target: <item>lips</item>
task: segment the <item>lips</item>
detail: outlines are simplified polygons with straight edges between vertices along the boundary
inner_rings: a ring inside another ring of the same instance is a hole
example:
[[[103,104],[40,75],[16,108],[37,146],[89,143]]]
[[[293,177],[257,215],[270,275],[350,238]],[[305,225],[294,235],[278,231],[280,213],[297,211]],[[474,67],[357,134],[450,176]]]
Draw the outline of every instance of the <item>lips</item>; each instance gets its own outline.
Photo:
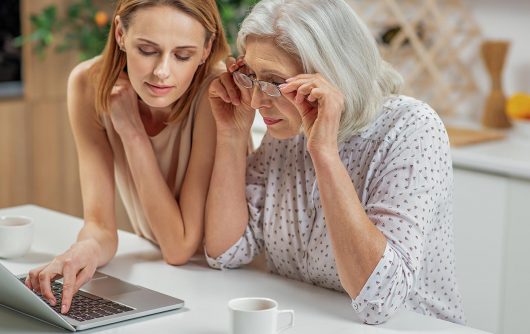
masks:
[[[163,96],[170,92],[174,86],[158,85],[153,84],[146,82],[146,85],[153,95],[158,96]]]
[[[282,121],[282,119],[276,119],[267,117],[263,117],[263,119],[264,123],[268,126],[276,124]]]

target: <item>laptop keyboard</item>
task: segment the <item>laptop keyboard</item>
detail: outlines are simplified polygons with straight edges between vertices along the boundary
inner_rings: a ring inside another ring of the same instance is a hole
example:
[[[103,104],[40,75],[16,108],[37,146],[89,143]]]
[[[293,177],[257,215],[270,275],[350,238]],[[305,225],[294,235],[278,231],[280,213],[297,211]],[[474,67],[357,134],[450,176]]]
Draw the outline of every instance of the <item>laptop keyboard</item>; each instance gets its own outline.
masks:
[[[78,291],[73,297],[69,312],[65,314],[67,316],[81,322],[118,314],[129,311],[134,310],[133,308],[94,295],[83,291]],[[35,293],[55,311],[60,314],[62,290],[63,286],[61,282],[53,281],[51,285],[52,292],[56,299],[56,305],[54,306],[50,305],[46,299],[39,293]],[[25,283],[25,278],[20,278],[21,282]]]

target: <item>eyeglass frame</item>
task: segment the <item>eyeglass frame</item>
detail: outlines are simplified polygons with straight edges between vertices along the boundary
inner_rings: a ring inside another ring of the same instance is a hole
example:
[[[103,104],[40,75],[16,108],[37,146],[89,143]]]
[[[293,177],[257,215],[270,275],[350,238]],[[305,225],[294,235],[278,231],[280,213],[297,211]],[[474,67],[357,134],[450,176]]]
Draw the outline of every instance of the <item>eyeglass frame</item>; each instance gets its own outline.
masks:
[[[249,75],[245,74],[238,70],[233,72],[232,75],[235,82],[240,84],[245,88],[250,89],[254,87],[256,83],[260,90],[262,92],[271,97],[278,97],[282,96],[279,86],[281,84],[276,84],[274,83],[261,80],[258,80],[249,76]],[[249,87],[245,86],[242,82],[235,78],[239,75],[249,79],[252,83]],[[277,93],[277,95],[272,95],[265,91],[264,85],[265,86],[273,87]]]

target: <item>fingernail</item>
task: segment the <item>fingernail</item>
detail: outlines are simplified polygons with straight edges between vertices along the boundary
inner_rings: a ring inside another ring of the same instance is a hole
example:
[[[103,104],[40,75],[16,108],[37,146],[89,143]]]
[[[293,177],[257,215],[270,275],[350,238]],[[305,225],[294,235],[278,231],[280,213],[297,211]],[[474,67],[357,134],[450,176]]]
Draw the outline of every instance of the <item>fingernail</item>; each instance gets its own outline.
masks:
[[[61,313],[66,313],[67,305],[65,304],[63,304],[61,309]]]
[[[289,78],[284,81],[289,82],[295,79],[293,78]]]
[[[287,85],[286,83],[283,83],[279,85],[278,88],[281,89],[285,88]]]
[[[47,301],[49,301],[49,305],[50,303],[53,307],[55,304],[55,300],[52,298],[51,298]]]

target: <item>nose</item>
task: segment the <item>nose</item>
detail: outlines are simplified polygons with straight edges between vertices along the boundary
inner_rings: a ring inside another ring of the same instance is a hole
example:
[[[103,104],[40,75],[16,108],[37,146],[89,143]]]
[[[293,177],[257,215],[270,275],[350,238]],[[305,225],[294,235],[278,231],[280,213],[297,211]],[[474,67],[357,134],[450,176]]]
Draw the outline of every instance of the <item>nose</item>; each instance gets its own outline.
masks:
[[[157,64],[153,72],[154,75],[161,80],[164,80],[168,78],[170,74],[169,63],[169,57],[165,56],[167,57],[162,57],[158,63]]]
[[[252,89],[252,93],[250,106],[254,109],[266,108],[270,108],[271,106],[271,100],[269,96],[261,91],[256,82],[253,87]]]

